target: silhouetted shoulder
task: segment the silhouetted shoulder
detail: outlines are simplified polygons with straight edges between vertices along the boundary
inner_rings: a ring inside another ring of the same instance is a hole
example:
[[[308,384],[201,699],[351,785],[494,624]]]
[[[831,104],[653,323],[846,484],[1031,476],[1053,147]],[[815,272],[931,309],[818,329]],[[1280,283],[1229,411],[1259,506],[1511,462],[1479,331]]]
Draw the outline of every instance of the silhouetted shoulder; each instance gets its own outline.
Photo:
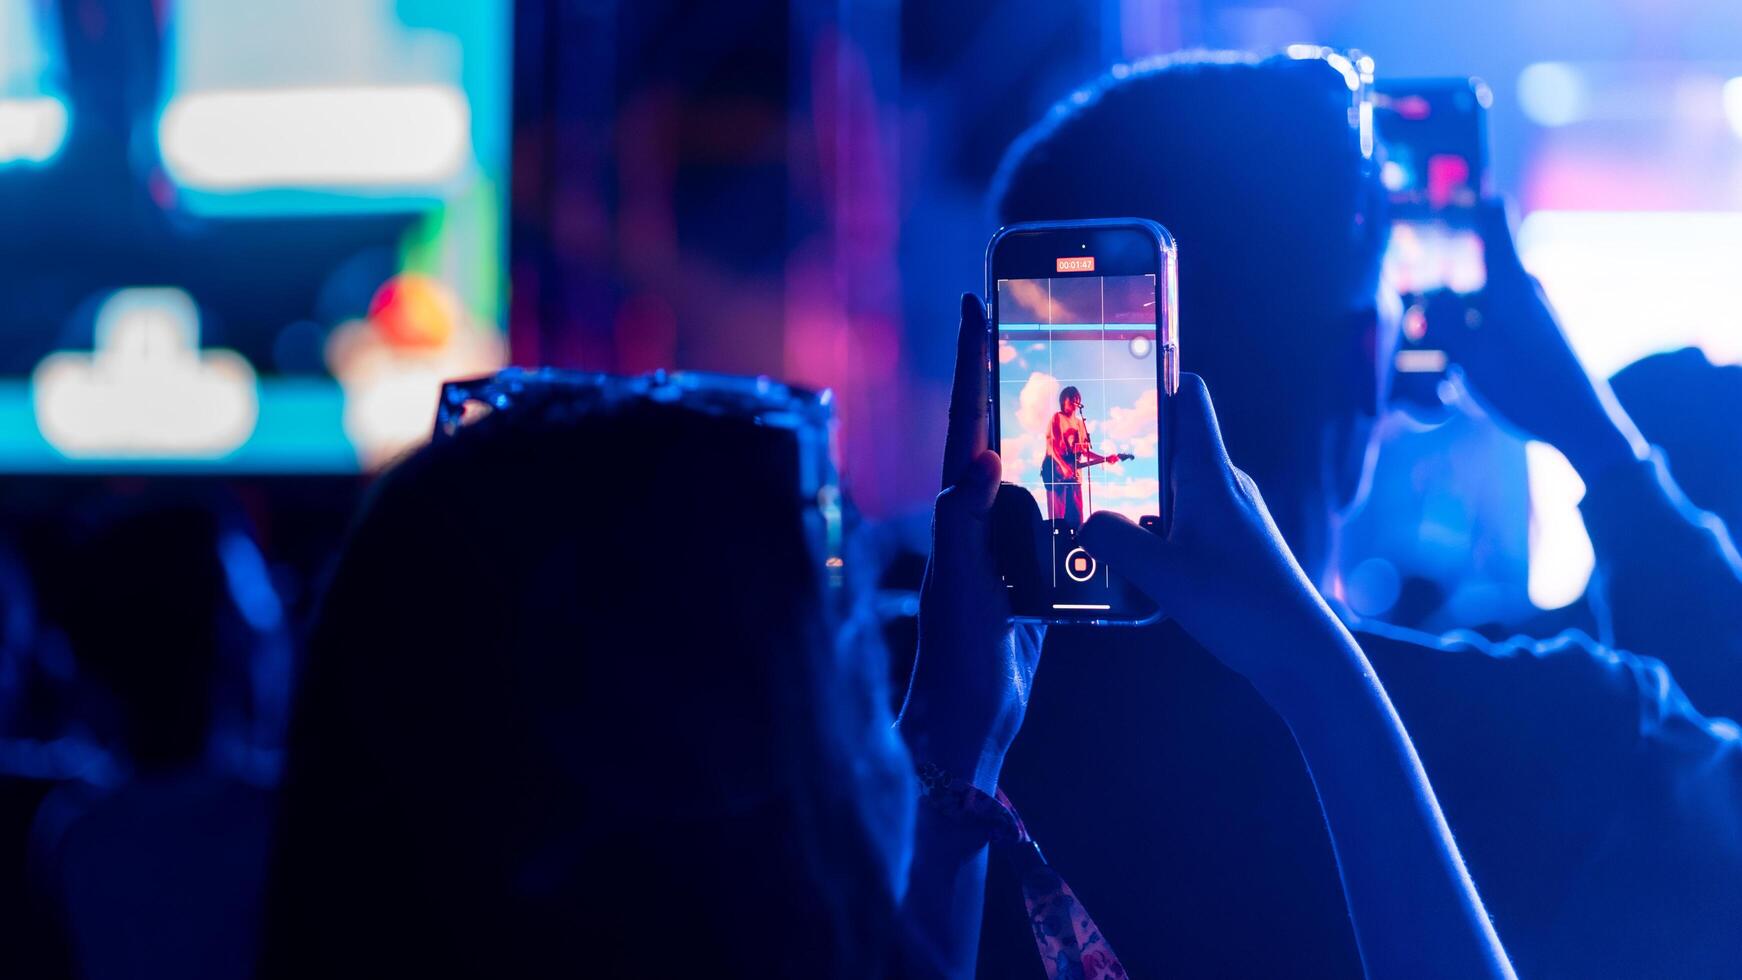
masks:
[[[31,840],[34,884],[58,933],[85,975],[223,978],[251,976],[272,806],[272,795],[259,787],[210,771],[190,770],[136,778],[108,788],[69,783],[50,794],[39,812]]]
[[[1664,699],[1686,703],[1661,662],[1608,649],[1575,629],[1542,641],[1520,637],[1498,643],[1466,630],[1437,635],[1364,621],[1356,626],[1356,637],[1399,707],[1428,720],[1430,715],[1507,733],[1536,743],[1579,743],[1587,751],[1598,745],[1611,752],[1627,752],[1641,735],[1646,720],[1662,712]]]
[[[1606,648],[1576,630],[1545,640],[1488,641],[1474,634],[1433,635],[1362,622],[1355,633],[1405,723],[1473,875],[1521,976],[1724,976],[1742,956],[1742,932],[1734,929],[1742,904],[1742,739],[1734,722],[1699,715],[1661,661]],[[1674,970],[1663,961],[1667,948],[1684,951]]]

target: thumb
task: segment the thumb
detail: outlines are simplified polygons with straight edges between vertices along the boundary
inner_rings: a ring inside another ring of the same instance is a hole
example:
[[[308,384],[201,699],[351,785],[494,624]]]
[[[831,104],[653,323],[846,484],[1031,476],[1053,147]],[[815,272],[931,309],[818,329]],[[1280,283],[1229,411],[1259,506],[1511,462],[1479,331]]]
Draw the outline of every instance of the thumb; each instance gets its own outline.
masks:
[[[1093,514],[1083,526],[1079,540],[1096,559],[1123,576],[1137,588],[1165,608],[1163,589],[1169,578],[1166,569],[1168,558],[1166,542],[1159,536],[1142,528],[1122,515],[1104,511]],[[1182,378],[1181,391],[1186,387]]]
[[[996,452],[987,449],[971,459],[960,477],[957,488],[962,494],[964,507],[974,516],[983,519],[989,515],[997,495],[1001,478],[1001,460]]]
[[[1229,463],[1212,400],[1203,379],[1196,374],[1183,373],[1172,404],[1174,457],[1178,465],[1199,471],[1210,468],[1220,471],[1227,468]]]

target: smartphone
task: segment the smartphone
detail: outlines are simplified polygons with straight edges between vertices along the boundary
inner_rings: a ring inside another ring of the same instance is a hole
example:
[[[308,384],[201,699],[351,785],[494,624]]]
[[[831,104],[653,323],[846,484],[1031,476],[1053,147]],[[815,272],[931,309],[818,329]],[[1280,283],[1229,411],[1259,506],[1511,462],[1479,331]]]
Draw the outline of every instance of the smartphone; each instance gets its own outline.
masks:
[[[1487,192],[1488,162],[1485,113],[1492,100],[1488,86],[1476,78],[1390,80],[1375,87],[1375,127],[1379,139],[1380,179],[1386,190],[1392,222],[1382,273],[1404,301],[1403,335],[1395,356],[1394,397],[1405,404],[1438,408],[1444,401],[1442,385],[1449,363],[1446,352],[1430,333],[1424,307],[1425,297],[1441,289],[1472,297],[1486,286],[1486,270],[1476,208]]]
[[[1039,622],[1129,626],[1152,622],[1161,615],[1155,604],[1081,547],[1077,539],[1086,516],[1098,510],[1116,511],[1151,529],[1164,529],[1171,518],[1168,417],[1178,381],[1177,252],[1171,235],[1157,223],[1137,218],[1016,224],[997,231],[987,249],[987,291],[991,304],[990,444],[1002,456],[1004,479],[993,514],[995,550],[1016,619]]]

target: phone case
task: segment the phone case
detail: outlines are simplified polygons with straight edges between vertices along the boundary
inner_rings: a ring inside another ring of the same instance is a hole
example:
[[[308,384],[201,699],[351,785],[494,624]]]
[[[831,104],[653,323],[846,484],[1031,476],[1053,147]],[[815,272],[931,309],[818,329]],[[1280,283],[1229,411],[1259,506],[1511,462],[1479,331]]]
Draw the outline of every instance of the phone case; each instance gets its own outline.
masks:
[[[1177,392],[1179,372],[1177,246],[1170,232],[1156,221],[1139,218],[1098,218],[1069,221],[1047,221],[1016,223],[999,228],[990,241],[985,254],[985,287],[988,300],[988,405],[988,445],[995,451],[1001,451],[996,352],[996,325],[999,319],[997,283],[993,263],[999,244],[1009,235],[1045,231],[1065,231],[1084,228],[1140,230],[1154,239],[1159,254],[1165,306],[1157,321],[1157,350],[1161,357],[1158,381],[1162,396],[1159,400],[1159,427],[1167,436],[1161,464],[1161,527],[1151,530],[1163,530],[1171,521],[1172,396]],[[1159,621],[1163,612],[1159,610],[1143,619],[1110,618],[1090,615],[1012,616],[1015,622],[1067,625],[1140,626]]]

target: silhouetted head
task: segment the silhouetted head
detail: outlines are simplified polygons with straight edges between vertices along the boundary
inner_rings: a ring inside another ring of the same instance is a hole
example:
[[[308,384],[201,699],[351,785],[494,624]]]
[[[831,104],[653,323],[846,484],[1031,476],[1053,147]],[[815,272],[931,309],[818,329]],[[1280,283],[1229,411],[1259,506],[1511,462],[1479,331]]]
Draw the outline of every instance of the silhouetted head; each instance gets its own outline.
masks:
[[[67,561],[61,616],[78,671],[111,697],[122,752],[135,764],[146,769],[171,767],[201,760],[211,733],[216,685],[230,655],[245,663],[247,640],[223,560],[226,537],[246,534],[238,517],[226,502],[209,497],[155,494],[106,506],[77,534]]]
[[[1256,478],[1296,552],[1323,552],[1329,515],[1354,501],[1362,485],[1374,425],[1382,407],[1392,330],[1376,314],[1384,225],[1377,210],[1383,197],[1359,137],[1350,76],[1323,59],[1193,53],[1119,69],[1066,100],[1012,146],[993,194],[1000,222],[1134,216],[1156,220],[1171,230],[1179,246],[1180,352],[1185,368],[1206,377],[1232,458]]]
[[[36,596],[27,566],[7,541],[0,539],[0,738],[58,735],[57,726],[43,724],[43,716],[49,714],[38,701],[50,700],[41,689],[42,672],[36,654],[38,646]]]
[[[1733,536],[1742,535],[1742,431],[1736,423],[1742,418],[1742,365],[1713,365],[1699,348],[1686,348],[1641,359],[1616,374],[1610,382],[1615,395],[1649,442],[1663,450],[1671,464],[1677,482],[1693,503],[1725,520]]]
[[[893,730],[884,655],[850,580],[856,568],[841,557],[826,430],[789,406],[748,412],[655,383],[653,394],[579,398],[572,389],[532,393],[414,454],[381,479],[359,517],[322,604],[296,706],[266,956],[269,975],[422,970],[488,975],[634,975],[701,960],[721,975],[855,976],[876,970],[905,878],[913,805],[911,767]]]

